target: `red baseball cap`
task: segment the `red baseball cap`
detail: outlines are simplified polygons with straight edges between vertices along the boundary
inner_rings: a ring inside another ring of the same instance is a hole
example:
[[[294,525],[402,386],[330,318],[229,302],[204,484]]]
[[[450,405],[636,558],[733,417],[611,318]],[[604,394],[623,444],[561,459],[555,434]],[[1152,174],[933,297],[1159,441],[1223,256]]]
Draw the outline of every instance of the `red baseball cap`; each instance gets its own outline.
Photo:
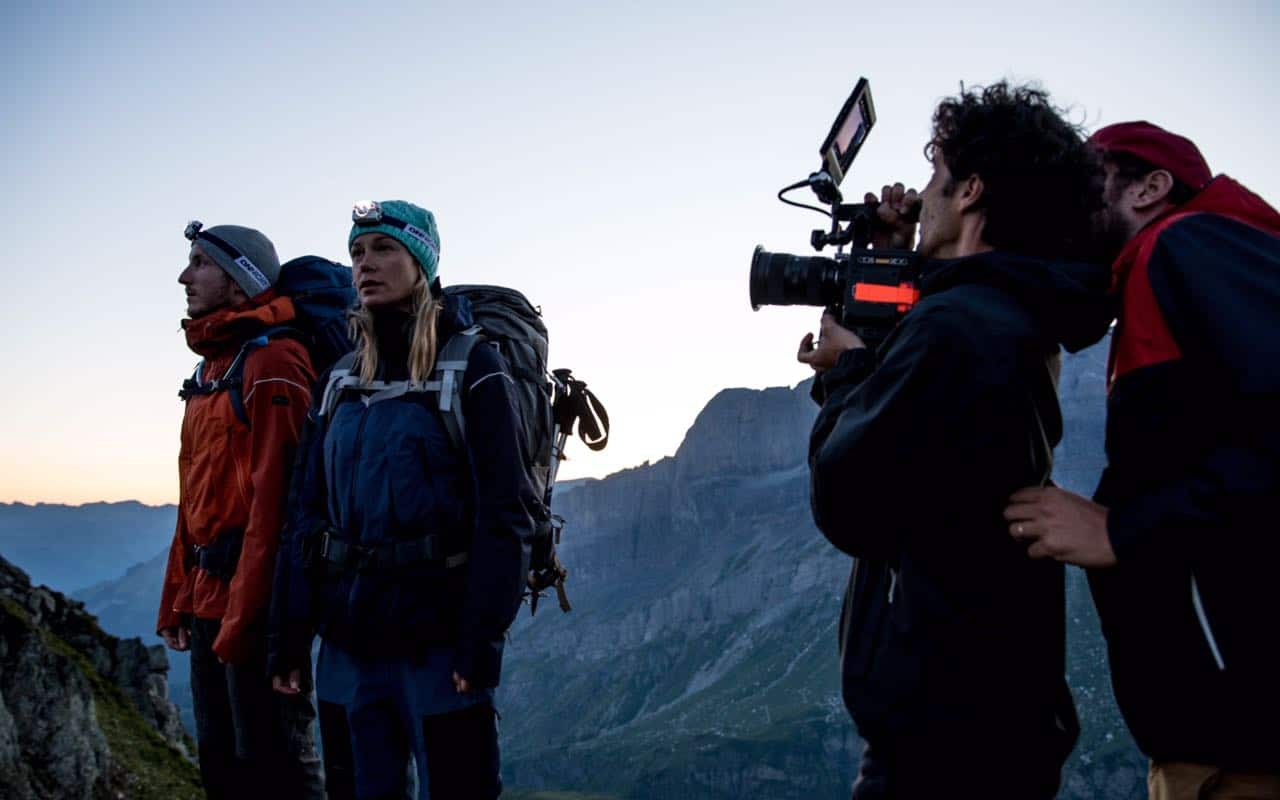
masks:
[[[1102,152],[1121,152],[1130,154],[1168,172],[1181,182],[1196,190],[1203,188],[1213,177],[1211,172],[1198,147],[1190,140],[1145,121],[1135,121],[1115,124],[1101,128],[1092,135],[1089,141]]]

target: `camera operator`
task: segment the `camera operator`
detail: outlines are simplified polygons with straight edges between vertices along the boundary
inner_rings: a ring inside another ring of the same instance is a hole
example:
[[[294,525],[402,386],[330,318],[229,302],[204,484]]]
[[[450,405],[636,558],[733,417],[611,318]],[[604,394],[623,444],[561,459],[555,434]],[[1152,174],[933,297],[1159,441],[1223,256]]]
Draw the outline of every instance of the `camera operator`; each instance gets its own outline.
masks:
[[[1010,535],[1031,545],[1028,553],[1086,567],[1107,642],[1117,702],[1140,748],[1152,759],[1148,782],[1152,799],[1280,797],[1280,664],[1274,641],[1280,606],[1274,571],[1280,552],[1274,508],[1280,491],[1280,333],[1280,213],[1225,174],[1215,178],[1194,142],[1146,122],[1127,122],[1099,129],[1090,140],[1103,154],[1107,177],[1105,228],[1117,253],[1113,267],[1120,315],[1112,342],[1106,437],[1108,464],[1093,501],[1058,489],[1028,489],[1015,494],[1007,512]]]
[[[921,194],[887,186],[880,199],[878,247],[909,246],[920,220],[921,298],[874,354],[830,315],[823,317],[820,341],[806,335],[797,357],[817,370],[815,397],[822,405],[811,437],[812,506],[816,523],[831,543],[855,558],[840,623],[843,698],[867,747],[853,791],[854,799],[931,797],[1054,798],[1079,726],[1064,675],[1064,572],[1060,564],[1030,559],[1022,546],[1008,536],[1002,514],[1007,496],[1022,485],[1046,483],[1062,425],[1055,388],[1058,345],[1077,350],[1099,339],[1108,325],[1106,269],[1066,262],[1087,241],[1092,213],[1101,205],[1102,170],[1077,129],[1062,119],[1043,91],[1000,83],[944,100],[936,109],[926,155],[935,171]]]

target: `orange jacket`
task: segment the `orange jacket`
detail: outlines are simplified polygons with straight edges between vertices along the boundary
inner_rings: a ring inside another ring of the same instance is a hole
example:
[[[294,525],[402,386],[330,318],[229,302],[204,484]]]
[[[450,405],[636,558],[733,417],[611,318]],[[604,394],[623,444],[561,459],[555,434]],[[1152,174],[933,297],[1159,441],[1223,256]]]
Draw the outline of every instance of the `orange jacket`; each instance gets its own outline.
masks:
[[[246,426],[235,414],[228,392],[193,396],[187,401],[181,432],[179,463],[180,490],[177,525],[165,573],[157,630],[179,625],[182,614],[223,621],[212,650],[226,663],[244,663],[264,642],[261,621],[265,617],[285,508],[288,474],[308,407],[314,375],[305,346],[290,337],[279,337],[249,352],[243,367],[243,401],[250,424]],[[243,343],[266,328],[287,323],[296,318],[292,301],[271,292],[243,304],[183,323],[189,348],[205,358],[204,377],[207,381],[225,374]],[[244,531],[242,552],[233,578],[228,582],[193,566],[193,545],[207,545],[226,530]]]

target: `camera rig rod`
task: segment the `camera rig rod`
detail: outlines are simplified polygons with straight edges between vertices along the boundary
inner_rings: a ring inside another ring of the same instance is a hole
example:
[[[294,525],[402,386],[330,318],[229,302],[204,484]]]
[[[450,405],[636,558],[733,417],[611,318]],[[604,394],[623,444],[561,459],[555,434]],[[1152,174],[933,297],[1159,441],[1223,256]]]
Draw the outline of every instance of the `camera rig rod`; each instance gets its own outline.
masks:
[[[864,202],[852,204],[833,203],[831,215],[832,223],[830,231],[812,230],[810,242],[816,251],[820,251],[830,244],[841,248],[848,245],[855,250],[867,248],[870,244],[877,217],[877,203]],[[848,223],[842,228],[841,222]]]

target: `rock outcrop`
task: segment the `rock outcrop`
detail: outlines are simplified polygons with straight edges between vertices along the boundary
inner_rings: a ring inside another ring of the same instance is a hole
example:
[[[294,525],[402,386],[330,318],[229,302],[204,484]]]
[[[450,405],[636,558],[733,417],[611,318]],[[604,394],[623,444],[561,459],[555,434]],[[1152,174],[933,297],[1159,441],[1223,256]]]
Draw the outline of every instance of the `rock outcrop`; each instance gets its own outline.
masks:
[[[26,574],[0,557],[0,796],[21,800],[49,798],[121,799],[201,797],[191,744],[180,725],[176,708],[168,699],[165,675],[169,666],[161,647],[146,648],[138,639],[123,640],[104,634],[82,604],[42,586],[32,586]]]

